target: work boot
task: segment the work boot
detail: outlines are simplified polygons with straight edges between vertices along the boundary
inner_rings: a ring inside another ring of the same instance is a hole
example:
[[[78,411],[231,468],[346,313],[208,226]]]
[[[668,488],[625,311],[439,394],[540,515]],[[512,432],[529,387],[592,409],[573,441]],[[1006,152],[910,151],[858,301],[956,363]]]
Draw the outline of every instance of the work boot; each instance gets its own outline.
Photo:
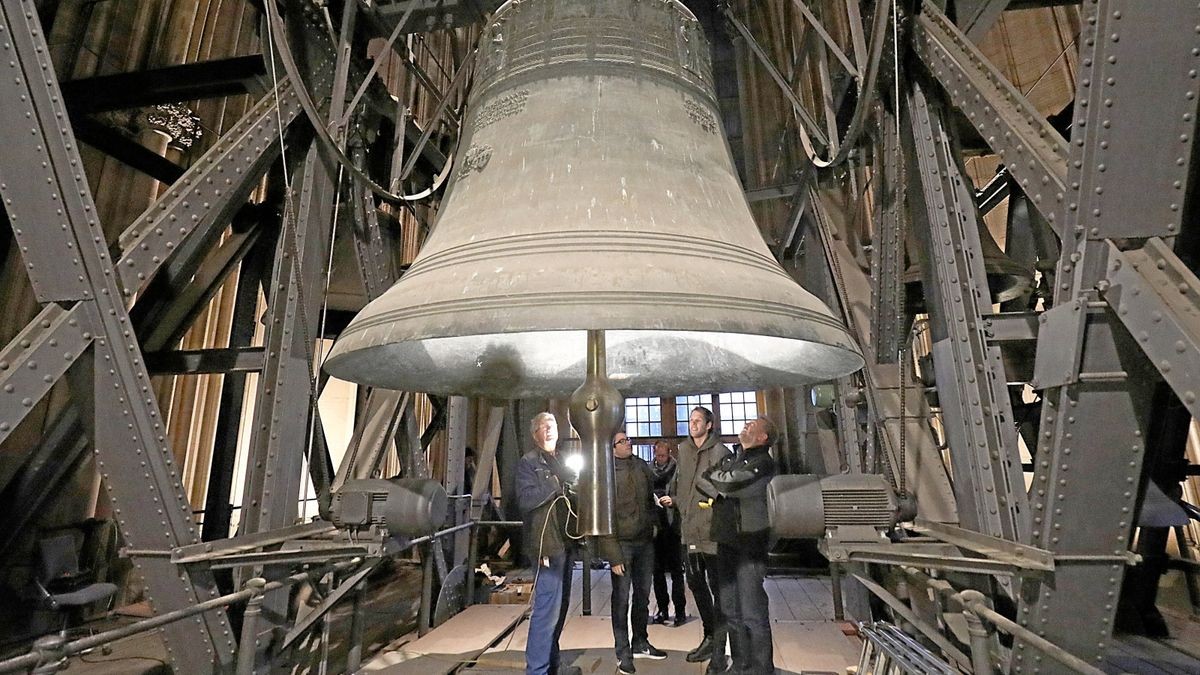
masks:
[[[713,641],[711,635],[705,635],[701,643],[694,649],[687,654],[685,658],[687,662],[701,662],[711,659],[713,648]]]

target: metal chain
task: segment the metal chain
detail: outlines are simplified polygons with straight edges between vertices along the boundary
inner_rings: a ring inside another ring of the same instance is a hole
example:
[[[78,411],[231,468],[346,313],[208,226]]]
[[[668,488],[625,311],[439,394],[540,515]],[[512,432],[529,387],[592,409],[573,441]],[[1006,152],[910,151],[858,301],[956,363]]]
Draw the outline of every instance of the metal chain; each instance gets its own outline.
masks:
[[[898,493],[902,496],[906,496],[906,429],[908,417],[906,404],[907,374],[911,352],[908,341],[902,350],[898,360],[899,368],[899,396],[900,412],[899,435],[899,460]]]

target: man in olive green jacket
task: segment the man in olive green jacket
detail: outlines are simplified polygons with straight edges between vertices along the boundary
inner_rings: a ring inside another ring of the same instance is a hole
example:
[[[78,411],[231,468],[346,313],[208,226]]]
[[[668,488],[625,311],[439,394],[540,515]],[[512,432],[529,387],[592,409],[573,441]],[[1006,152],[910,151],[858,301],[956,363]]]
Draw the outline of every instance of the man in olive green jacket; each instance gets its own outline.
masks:
[[[709,507],[718,492],[702,474],[722,461],[729,453],[713,427],[713,412],[699,405],[691,411],[689,418],[689,437],[679,445],[676,480],[672,492],[661,501],[664,506],[677,505],[681,519],[681,538],[687,554],[687,582],[702,620],[704,636],[699,646],[687,654],[686,661],[693,662],[709,660],[708,673],[723,673],[727,666],[725,653],[727,630],[717,594],[718,587],[716,558],[717,547],[711,536],[712,511]]]

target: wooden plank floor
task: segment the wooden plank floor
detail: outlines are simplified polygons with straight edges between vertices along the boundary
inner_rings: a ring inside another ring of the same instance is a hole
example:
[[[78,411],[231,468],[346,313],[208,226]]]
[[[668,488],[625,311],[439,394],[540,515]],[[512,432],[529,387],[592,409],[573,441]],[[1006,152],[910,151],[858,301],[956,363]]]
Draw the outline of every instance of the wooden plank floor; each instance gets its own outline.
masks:
[[[766,580],[772,626],[775,660],[779,673],[844,673],[846,667],[857,663],[859,648],[858,639],[845,636],[839,622],[833,621],[832,599],[828,577],[773,577]],[[512,623],[497,612],[494,623],[480,611],[455,626],[453,620],[417,641],[378,656],[363,669],[373,675],[400,675],[408,673],[443,673],[455,665],[469,660],[474,666],[467,671],[476,675],[509,674],[523,667],[528,627],[527,618],[522,618],[513,630],[506,629]],[[580,666],[584,673],[612,673],[616,666],[610,617],[612,589],[608,570],[592,570],[591,615],[583,615],[582,570],[576,569],[569,615],[560,643],[564,663]],[[689,620],[682,626],[650,625],[649,641],[669,654],[663,661],[638,660],[638,674],[703,673],[706,664],[687,663],[683,657],[701,641],[702,629],[689,591],[687,595]],[[492,645],[477,657],[472,657],[478,645]],[[425,652],[436,645],[441,654]],[[523,609],[527,606],[491,606]],[[651,598],[651,612],[658,610]]]

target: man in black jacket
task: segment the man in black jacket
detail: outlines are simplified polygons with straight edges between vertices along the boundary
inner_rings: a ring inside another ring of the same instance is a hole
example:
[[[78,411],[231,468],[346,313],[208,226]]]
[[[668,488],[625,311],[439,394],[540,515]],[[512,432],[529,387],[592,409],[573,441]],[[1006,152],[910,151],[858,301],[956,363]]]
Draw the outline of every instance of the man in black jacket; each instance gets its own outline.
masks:
[[[776,464],[768,450],[777,437],[776,427],[768,418],[761,416],[748,422],[739,435],[740,445],[735,448],[735,454],[726,458],[707,475],[719,495],[713,505],[712,534],[718,545],[717,561],[721,586],[718,594],[727,624],[733,662],[732,672],[748,675],[768,675],[774,672],[768,598],[763,586],[770,543],[770,535],[767,505],[767,486],[777,472]]]
[[[659,525],[654,541],[654,593],[658,609],[653,622],[666,624],[669,618],[669,603],[673,604],[675,612],[674,626],[682,626],[686,621],[686,606],[679,511],[668,496],[675,491],[674,482],[676,475],[677,462],[671,455],[671,449],[667,441],[659,440],[654,447],[654,459],[650,466],[654,474],[654,492],[661,505]],[[668,593],[667,575],[670,576],[670,593]]]
[[[619,673],[626,675],[635,673],[633,658],[665,659],[667,654],[648,643],[648,606],[654,559],[653,538],[659,510],[653,491],[653,473],[645,461],[633,455],[631,442],[624,432],[617,432],[613,440],[614,470],[614,503],[613,514],[614,534],[600,539],[600,555],[609,560],[611,567],[612,599],[612,626]],[[629,632],[630,614],[632,618],[632,641]],[[631,586],[633,599],[630,613],[630,594]]]
[[[559,639],[567,617],[574,564],[573,556],[575,523],[571,521],[567,490],[569,474],[559,461],[556,449],[558,437],[557,423],[553,415],[540,412],[531,422],[531,432],[536,447],[521,458],[516,468],[516,487],[518,503],[525,524],[524,541],[526,554],[536,569],[526,651],[526,675],[553,675],[560,672]]]

